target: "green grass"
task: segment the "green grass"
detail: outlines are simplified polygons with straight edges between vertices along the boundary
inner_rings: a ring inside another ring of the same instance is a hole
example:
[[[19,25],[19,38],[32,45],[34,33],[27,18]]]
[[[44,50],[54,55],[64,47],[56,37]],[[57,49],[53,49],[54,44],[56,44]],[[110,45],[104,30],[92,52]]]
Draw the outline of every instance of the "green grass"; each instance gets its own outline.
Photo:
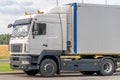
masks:
[[[10,67],[9,63],[7,62],[0,62],[0,72],[16,72],[16,70],[12,70]]]
[[[0,55],[0,59],[9,59],[9,57],[3,56],[1,57]]]

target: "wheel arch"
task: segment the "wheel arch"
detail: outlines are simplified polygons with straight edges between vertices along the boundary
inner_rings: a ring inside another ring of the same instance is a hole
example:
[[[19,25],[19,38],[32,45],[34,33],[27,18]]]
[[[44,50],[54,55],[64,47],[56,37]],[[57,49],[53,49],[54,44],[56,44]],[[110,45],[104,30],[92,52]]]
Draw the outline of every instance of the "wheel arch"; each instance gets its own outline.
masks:
[[[55,61],[57,65],[58,69],[57,67],[57,71],[58,75],[61,68],[61,63],[60,56],[62,53],[63,52],[58,50],[53,52],[53,50],[44,50],[40,55],[38,59],[38,63],[36,64],[40,65],[43,60],[46,59],[51,59]]]

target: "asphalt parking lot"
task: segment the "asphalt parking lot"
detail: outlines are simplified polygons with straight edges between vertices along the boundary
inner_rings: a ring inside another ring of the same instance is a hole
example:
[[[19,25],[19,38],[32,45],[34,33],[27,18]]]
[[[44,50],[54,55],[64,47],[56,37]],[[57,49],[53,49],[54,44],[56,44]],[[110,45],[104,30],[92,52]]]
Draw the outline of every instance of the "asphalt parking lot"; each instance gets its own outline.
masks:
[[[83,75],[80,73],[62,73],[62,74],[58,76],[45,78],[40,76],[40,75],[33,76],[29,76],[21,72],[17,73],[0,73],[0,80],[120,80],[120,72],[116,72],[114,75],[110,76],[96,76],[98,75],[88,76]]]

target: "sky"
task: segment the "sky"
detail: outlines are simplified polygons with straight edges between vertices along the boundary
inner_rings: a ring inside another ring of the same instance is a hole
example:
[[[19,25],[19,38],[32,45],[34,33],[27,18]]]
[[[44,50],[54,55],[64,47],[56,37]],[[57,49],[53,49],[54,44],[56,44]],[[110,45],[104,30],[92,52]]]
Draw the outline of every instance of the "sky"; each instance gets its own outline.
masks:
[[[16,19],[24,14],[24,12],[28,12],[35,13],[36,11],[36,10],[40,9],[42,10],[47,8],[56,6],[56,4],[57,0],[0,0],[0,34],[5,34],[9,33],[9,35],[12,31],[12,27],[11,30],[9,27],[9,29],[7,28],[8,24],[13,23],[14,23],[14,22]],[[59,5],[66,4],[74,2],[77,2],[82,3],[80,2],[84,1],[84,3],[88,3],[101,4],[105,4],[105,0],[62,0],[58,0],[59,4]],[[107,4],[112,5],[120,5],[120,0],[107,0]]]

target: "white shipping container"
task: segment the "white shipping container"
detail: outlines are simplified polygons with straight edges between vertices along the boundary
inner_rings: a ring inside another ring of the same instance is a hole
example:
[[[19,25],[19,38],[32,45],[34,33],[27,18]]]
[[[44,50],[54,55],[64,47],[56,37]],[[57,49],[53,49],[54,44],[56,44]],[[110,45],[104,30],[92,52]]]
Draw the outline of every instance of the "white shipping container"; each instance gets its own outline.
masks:
[[[85,4],[77,4],[80,6],[77,11],[77,53],[80,54],[111,54],[120,54],[120,7],[118,6],[102,5]]]

